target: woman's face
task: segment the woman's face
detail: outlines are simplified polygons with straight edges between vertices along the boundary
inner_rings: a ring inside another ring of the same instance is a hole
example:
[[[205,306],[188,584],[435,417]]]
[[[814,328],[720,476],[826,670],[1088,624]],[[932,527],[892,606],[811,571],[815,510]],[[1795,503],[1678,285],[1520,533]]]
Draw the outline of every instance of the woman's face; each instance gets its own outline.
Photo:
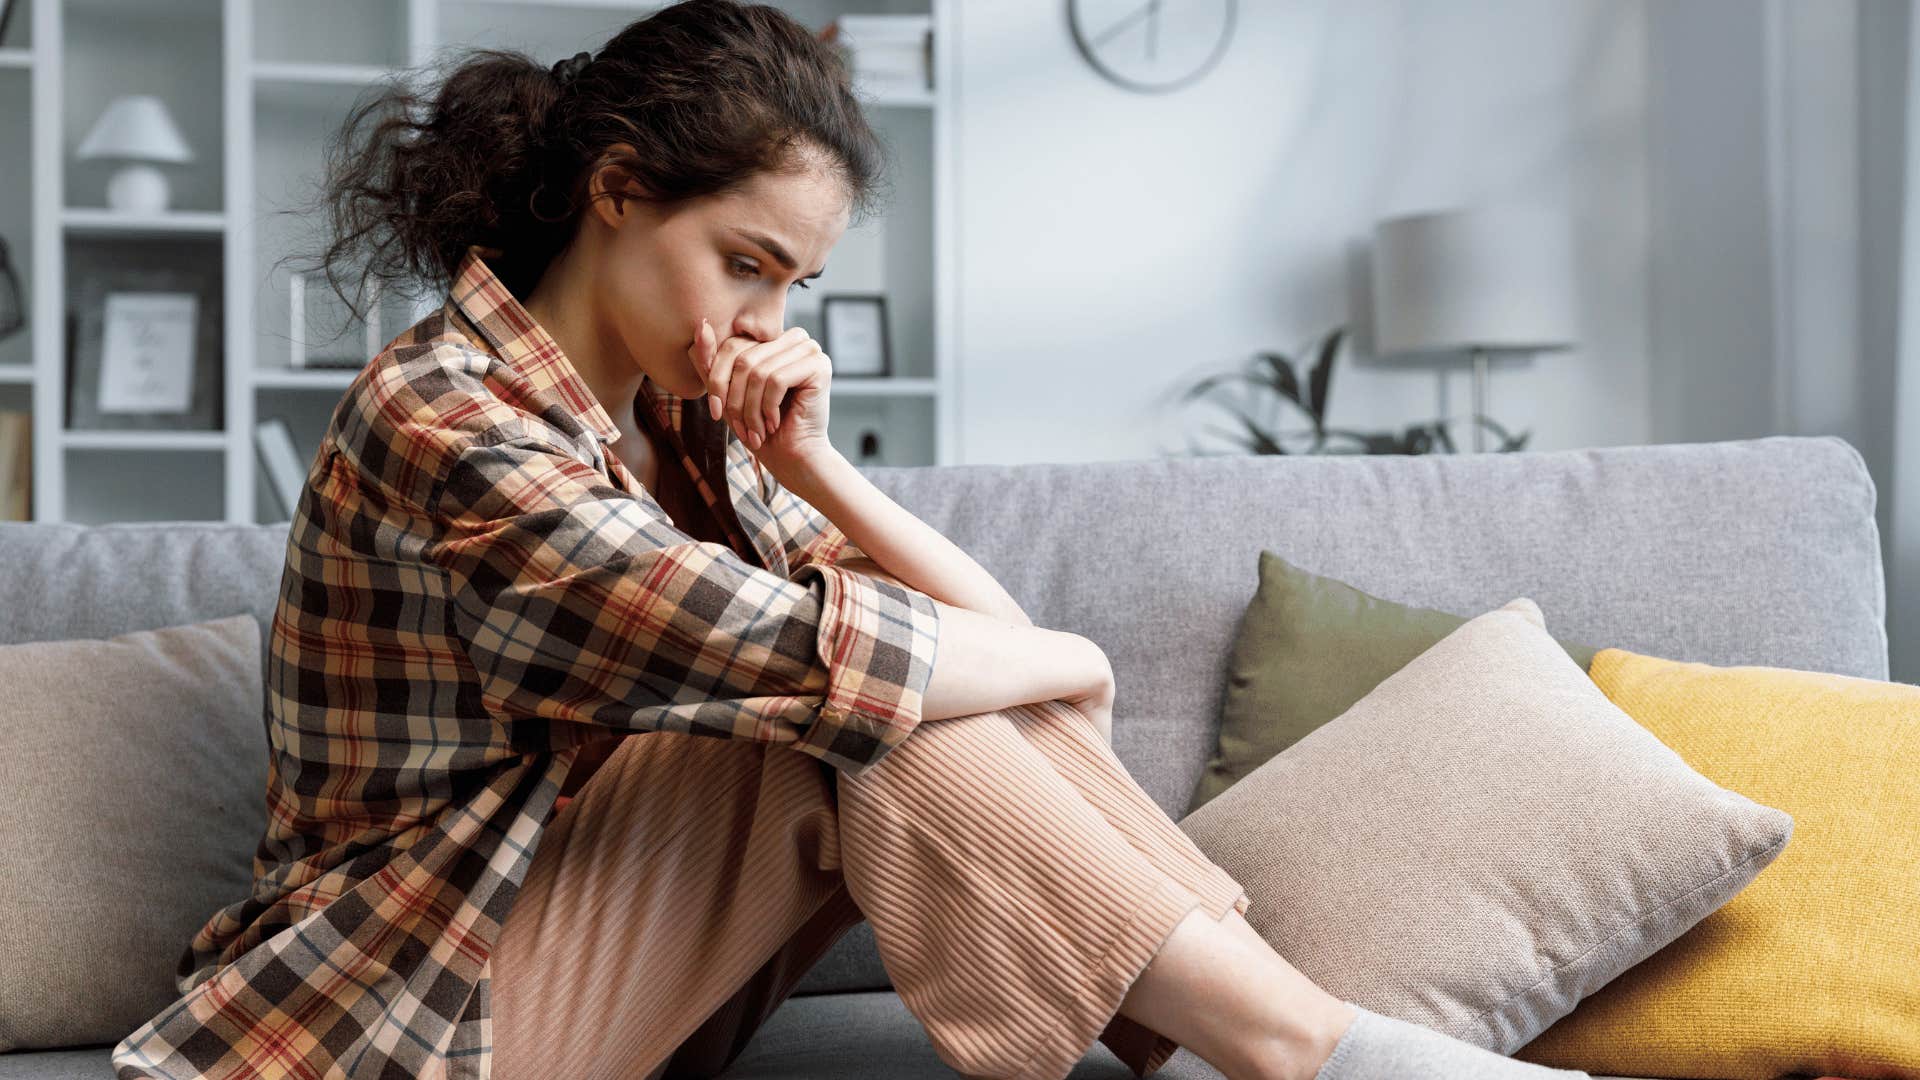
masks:
[[[641,371],[668,392],[695,399],[707,391],[690,351],[705,317],[719,342],[736,335],[759,341],[773,340],[784,331],[788,297],[823,272],[827,255],[849,224],[847,198],[839,183],[823,170],[810,168],[802,172],[757,175],[740,191],[697,200],[666,216],[645,200],[626,199],[618,210],[607,200],[602,217],[616,216],[605,250],[605,272],[597,276],[597,309]]]

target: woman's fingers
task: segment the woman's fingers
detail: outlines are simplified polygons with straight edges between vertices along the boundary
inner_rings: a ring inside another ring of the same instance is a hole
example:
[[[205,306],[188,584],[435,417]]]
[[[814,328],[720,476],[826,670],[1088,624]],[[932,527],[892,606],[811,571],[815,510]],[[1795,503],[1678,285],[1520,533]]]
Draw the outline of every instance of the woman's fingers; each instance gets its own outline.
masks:
[[[817,344],[807,337],[765,361],[762,367],[764,377],[757,391],[749,394],[749,416],[757,420],[756,433],[763,439],[769,437],[777,430],[782,418],[782,405],[789,390],[803,380],[814,357],[821,354]]]
[[[756,376],[765,366],[767,357],[776,355],[807,334],[804,328],[795,326],[774,339],[762,342],[736,337],[724,342],[719,366],[727,371],[722,377],[725,384],[721,391],[724,415],[742,441],[746,441],[752,423],[749,419],[749,391],[765,378]],[[737,340],[747,343],[729,355],[724,346]]]
[[[712,418],[718,421],[730,412],[729,399],[734,390],[734,384],[744,353],[761,343],[735,334],[717,342],[712,351],[712,359],[706,378],[709,395],[709,411]]]

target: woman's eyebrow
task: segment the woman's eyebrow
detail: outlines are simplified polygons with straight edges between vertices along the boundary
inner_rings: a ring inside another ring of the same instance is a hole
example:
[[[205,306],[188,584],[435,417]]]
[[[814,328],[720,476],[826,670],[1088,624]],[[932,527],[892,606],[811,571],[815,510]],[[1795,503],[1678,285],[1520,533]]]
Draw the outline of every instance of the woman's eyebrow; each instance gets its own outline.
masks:
[[[762,247],[770,253],[789,271],[797,268],[797,261],[779,243],[769,236],[740,229],[736,227],[731,230],[737,235]],[[824,266],[818,270],[801,280],[812,280],[821,277],[824,272]]]

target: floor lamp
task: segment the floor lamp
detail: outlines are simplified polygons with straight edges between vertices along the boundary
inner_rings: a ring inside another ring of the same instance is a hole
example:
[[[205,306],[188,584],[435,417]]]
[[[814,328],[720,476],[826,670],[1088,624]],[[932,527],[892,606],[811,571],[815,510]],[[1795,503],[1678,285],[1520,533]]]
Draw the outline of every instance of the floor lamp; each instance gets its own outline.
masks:
[[[1399,216],[1375,223],[1373,266],[1375,355],[1388,356],[1468,352],[1473,360],[1475,417],[1487,415],[1490,356],[1500,353],[1534,353],[1570,349],[1574,342],[1576,286],[1571,224],[1565,215],[1543,205],[1490,206]],[[1473,450],[1484,450],[1483,424],[1474,420]]]

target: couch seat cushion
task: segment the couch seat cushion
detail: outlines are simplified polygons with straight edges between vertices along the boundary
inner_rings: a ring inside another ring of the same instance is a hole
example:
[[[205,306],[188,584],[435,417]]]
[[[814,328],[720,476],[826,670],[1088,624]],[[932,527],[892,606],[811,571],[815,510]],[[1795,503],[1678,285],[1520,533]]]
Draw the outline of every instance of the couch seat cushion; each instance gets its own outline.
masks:
[[[791,996],[761,1027],[734,1066],[722,1074],[721,1080],[949,1080],[956,1075],[936,1054],[925,1032],[894,990]],[[1104,1045],[1096,1043],[1072,1072],[1069,1080],[1132,1080],[1132,1074]],[[1154,1076],[1154,1080],[1224,1080],[1223,1075],[1183,1047]],[[1639,1078],[1598,1077],[1594,1080],[1643,1080]]]

